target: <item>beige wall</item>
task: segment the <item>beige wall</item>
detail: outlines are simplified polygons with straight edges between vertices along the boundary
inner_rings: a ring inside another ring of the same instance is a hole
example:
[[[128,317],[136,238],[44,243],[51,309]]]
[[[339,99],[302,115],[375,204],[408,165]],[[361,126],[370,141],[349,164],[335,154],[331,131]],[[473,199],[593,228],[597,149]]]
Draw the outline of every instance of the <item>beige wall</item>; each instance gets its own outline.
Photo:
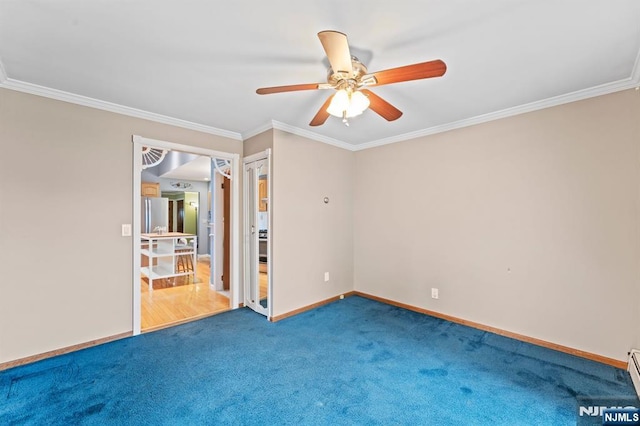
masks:
[[[273,312],[276,316],[352,290],[353,286],[353,221],[352,210],[354,167],[354,153],[275,129],[273,147],[272,200],[273,228],[271,232],[273,253]],[[324,282],[324,272],[330,272],[330,282]],[[327,205],[323,201],[325,196],[331,200]]]
[[[242,153],[242,142],[4,89],[0,89],[0,253],[0,363],[132,330],[132,237],[120,237],[121,223],[132,223],[132,134],[228,152]]]
[[[622,360],[631,346],[639,344],[640,252],[640,131],[640,93],[631,90],[396,144],[356,152],[355,209],[355,286],[357,290],[552,342]],[[430,299],[430,288],[439,288],[440,300]]]
[[[262,152],[270,148],[273,148],[273,133],[274,131],[270,129],[257,135],[247,139],[244,141],[243,156],[245,157]]]
[[[245,141],[244,156],[272,147],[274,312],[276,316],[354,289],[617,359],[624,359],[629,346],[640,347],[640,242],[639,143],[640,93],[628,91],[419,139],[354,153],[277,130],[268,131]],[[119,236],[121,223],[132,223],[132,134],[223,151],[242,153],[241,142],[21,93],[0,89],[0,269],[0,363],[124,332],[132,329],[132,239]],[[440,288],[440,300],[430,299],[430,287]],[[331,281],[324,283],[324,271],[330,272]]]

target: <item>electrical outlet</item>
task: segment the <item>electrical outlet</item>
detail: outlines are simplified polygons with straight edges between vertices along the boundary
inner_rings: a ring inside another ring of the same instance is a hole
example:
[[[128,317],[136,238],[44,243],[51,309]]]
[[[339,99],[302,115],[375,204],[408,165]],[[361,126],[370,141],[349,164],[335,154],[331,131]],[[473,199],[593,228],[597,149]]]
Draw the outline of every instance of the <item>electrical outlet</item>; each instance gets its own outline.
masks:
[[[132,233],[131,228],[131,224],[122,224],[122,227],[121,232],[122,236],[131,236]]]
[[[439,297],[439,292],[438,288],[432,288],[431,291],[431,297],[434,299],[438,299]]]
[[[331,279],[330,278],[329,272],[325,272],[324,275],[324,281],[327,282]]]

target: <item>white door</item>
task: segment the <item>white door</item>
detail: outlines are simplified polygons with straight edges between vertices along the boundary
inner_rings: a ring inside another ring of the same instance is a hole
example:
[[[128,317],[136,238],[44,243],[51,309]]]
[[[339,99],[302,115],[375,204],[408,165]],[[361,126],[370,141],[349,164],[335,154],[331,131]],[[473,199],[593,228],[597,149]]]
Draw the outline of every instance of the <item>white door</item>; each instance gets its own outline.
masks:
[[[208,228],[209,232],[211,268],[210,279],[210,284],[217,291],[225,291],[223,280],[223,276],[225,269],[225,265],[229,262],[228,255],[225,251],[225,242],[230,237],[226,231],[225,222],[229,213],[225,211],[225,206],[230,206],[230,200],[225,198],[231,193],[223,187],[230,177],[230,162],[223,159],[211,157],[211,162],[210,195],[210,207]]]
[[[219,215],[217,213],[217,197],[219,184],[218,179],[219,173],[217,173],[215,165],[215,158],[211,158],[209,189],[209,211],[207,221],[207,227],[209,243],[210,273],[210,280],[209,284],[216,290],[220,289],[216,278],[221,262],[217,257],[219,251],[216,245],[216,230],[215,225]],[[220,239],[224,236],[220,235]]]
[[[246,306],[263,315],[269,317],[271,309],[271,289],[269,249],[269,212],[271,203],[269,201],[269,161],[267,157],[252,161],[245,160],[244,171],[245,256],[245,280],[244,297]]]

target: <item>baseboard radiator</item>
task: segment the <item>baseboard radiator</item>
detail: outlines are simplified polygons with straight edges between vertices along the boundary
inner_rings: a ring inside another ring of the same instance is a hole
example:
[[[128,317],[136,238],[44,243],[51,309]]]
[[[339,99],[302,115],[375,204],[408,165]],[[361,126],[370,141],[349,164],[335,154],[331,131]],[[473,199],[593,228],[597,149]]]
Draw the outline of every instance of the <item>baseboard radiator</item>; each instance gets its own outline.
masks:
[[[635,389],[640,398],[640,350],[634,349],[630,351],[630,356],[628,366],[628,370],[632,379]]]

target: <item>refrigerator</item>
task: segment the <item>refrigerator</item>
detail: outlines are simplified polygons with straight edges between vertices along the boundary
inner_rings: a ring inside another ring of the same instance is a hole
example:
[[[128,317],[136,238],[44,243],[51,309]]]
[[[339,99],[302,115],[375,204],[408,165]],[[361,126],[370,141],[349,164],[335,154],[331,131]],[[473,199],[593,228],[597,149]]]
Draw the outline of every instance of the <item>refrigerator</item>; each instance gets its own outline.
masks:
[[[169,199],[160,197],[142,197],[141,208],[141,233],[152,233],[156,227],[164,227],[168,232],[172,232],[168,228],[168,207]]]

